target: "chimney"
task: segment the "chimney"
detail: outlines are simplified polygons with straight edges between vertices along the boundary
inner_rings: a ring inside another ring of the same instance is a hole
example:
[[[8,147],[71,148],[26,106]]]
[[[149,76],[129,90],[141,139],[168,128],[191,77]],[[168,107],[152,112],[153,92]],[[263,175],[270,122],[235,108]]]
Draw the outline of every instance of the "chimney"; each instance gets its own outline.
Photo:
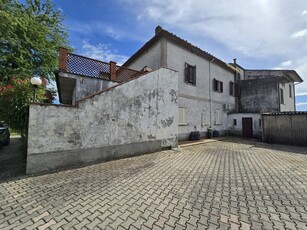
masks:
[[[161,26],[159,24],[155,29],[155,34],[157,34],[163,30]]]
[[[116,64],[118,63],[111,61],[109,62],[110,68],[110,80],[112,81],[116,81]]]
[[[68,50],[66,48],[60,47],[59,52],[59,70],[61,70],[66,71],[67,67],[67,60]]]

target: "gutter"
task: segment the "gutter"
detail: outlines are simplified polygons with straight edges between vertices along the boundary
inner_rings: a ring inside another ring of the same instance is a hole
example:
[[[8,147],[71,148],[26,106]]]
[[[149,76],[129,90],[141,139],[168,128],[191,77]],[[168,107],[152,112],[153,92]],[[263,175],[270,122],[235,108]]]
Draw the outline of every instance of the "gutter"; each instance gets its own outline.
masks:
[[[209,94],[210,110],[210,128],[212,128],[212,89],[211,82],[212,84],[211,75],[211,64],[215,59],[214,57],[209,63]]]

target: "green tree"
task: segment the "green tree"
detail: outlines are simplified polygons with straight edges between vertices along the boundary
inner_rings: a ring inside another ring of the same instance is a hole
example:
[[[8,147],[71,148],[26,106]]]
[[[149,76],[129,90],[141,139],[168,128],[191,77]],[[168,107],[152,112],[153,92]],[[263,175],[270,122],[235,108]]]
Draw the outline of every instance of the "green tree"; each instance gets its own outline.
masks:
[[[52,79],[54,75],[53,73],[58,64],[58,48],[61,46],[68,47],[67,35],[67,29],[63,24],[64,17],[60,11],[55,9],[54,5],[50,3],[50,0],[43,2],[39,0],[27,0],[25,6],[15,0],[0,0],[0,82],[8,82],[12,76],[19,78],[24,78],[24,76],[44,76],[48,81]]]
[[[28,114],[29,103],[33,102],[34,92],[33,86],[30,82],[30,78],[21,79],[19,78],[12,77],[6,85],[0,84],[0,121],[4,121],[10,128],[20,133],[22,137],[22,150],[25,154],[27,147],[27,141],[28,119],[29,112]],[[47,80],[42,79],[42,85],[38,87],[36,97],[36,102],[51,102],[47,100],[51,99],[46,88]]]

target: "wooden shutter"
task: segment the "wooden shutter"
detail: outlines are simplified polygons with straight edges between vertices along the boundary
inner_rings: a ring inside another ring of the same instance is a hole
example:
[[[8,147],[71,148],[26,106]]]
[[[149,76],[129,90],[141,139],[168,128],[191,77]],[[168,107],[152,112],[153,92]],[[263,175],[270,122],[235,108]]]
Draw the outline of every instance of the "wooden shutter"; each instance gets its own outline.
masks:
[[[192,66],[193,72],[193,82],[192,82],[195,86],[196,84],[196,64],[193,68]]]
[[[185,63],[184,76],[184,80],[185,82],[189,82],[188,77],[189,79],[188,72],[188,65],[189,64]]]
[[[186,108],[180,108],[179,106],[179,119],[178,124],[181,125],[186,125]]]
[[[217,81],[214,77],[213,82],[213,89],[214,91],[218,91],[218,86]]]

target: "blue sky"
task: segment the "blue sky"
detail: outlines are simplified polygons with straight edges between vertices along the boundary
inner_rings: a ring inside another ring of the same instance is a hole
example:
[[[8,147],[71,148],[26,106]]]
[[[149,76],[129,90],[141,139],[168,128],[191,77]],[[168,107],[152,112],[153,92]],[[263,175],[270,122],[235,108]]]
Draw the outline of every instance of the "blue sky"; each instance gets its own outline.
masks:
[[[69,37],[71,44],[74,48],[74,52],[80,54],[105,61],[113,60],[121,64],[153,36],[155,27],[159,25],[193,44],[227,62],[232,62],[232,58],[237,58],[238,63],[245,68],[260,69],[295,69],[306,82],[296,85],[296,94],[297,110],[307,110],[307,7],[306,0],[225,0],[213,2],[209,0],[187,0],[179,4],[179,0],[58,0],[51,1],[65,14],[65,23],[69,30]]]

